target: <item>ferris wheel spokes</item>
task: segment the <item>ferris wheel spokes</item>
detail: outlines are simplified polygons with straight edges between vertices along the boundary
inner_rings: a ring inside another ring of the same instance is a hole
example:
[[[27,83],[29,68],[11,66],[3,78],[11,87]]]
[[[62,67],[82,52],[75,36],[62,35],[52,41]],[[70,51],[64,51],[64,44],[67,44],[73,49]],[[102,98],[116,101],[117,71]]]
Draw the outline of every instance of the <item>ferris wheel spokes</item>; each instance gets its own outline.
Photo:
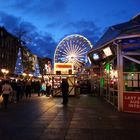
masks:
[[[73,63],[74,67],[76,68],[80,67],[86,63],[87,61],[87,57],[86,55],[88,51],[92,48],[92,46],[89,40],[88,40],[83,36],[76,34],[72,35],[71,35],[64,38],[58,45],[55,51],[54,58],[55,63]]]

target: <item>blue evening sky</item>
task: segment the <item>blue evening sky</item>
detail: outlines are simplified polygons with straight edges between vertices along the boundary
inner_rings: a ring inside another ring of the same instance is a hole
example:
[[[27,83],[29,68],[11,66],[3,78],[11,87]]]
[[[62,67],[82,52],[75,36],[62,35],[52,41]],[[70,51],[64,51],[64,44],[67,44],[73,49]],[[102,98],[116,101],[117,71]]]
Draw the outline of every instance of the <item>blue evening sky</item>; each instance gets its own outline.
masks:
[[[0,26],[4,26],[8,31],[18,36],[24,31],[23,35],[21,35],[22,39],[26,41],[28,47],[31,51],[39,56],[44,57],[52,57],[55,49],[57,45],[65,36],[73,34],[80,34],[84,36],[91,41],[92,44],[94,45],[108,27],[113,25],[128,21],[133,17],[139,13],[140,9],[140,0],[0,0]]]

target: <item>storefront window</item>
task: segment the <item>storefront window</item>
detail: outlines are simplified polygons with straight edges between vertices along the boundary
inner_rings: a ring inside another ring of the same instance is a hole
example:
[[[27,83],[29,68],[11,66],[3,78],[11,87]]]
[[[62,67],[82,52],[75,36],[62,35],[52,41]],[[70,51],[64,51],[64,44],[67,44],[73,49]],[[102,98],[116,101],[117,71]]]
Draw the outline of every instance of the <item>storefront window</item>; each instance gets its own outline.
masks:
[[[136,63],[129,60],[126,60],[125,58],[124,63],[124,91],[140,91],[140,65]],[[134,56],[133,58],[135,58]]]
[[[140,72],[124,72],[124,80],[125,84],[124,82],[125,89],[123,90],[128,91],[140,91]]]

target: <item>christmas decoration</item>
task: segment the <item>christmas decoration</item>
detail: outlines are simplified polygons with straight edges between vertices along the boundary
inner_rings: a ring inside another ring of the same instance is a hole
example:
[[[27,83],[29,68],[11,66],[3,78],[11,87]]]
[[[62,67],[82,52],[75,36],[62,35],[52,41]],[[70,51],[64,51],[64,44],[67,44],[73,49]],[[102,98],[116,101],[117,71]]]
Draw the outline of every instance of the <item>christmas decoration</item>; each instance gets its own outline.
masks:
[[[35,57],[34,66],[34,76],[37,77],[41,75],[40,72],[40,70],[37,57]]]
[[[23,73],[23,66],[22,61],[21,48],[19,48],[18,56],[17,59],[15,69],[14,74],[18,75],[22,75]]]

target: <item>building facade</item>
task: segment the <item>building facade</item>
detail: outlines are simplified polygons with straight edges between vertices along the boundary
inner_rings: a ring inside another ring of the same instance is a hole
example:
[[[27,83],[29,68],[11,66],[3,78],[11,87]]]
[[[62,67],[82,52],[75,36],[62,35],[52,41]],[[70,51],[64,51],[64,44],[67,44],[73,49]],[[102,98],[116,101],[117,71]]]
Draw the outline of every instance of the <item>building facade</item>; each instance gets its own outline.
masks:
[[[0,69],[5,69],[9,70],[9,74],[12,74],[14,71],[16,62],[17,56],[19,50],[20,44],[17,38],[12,35],[6,31],[7,30],[3,27],[0,27]],[[2,76],[2,73],[1,74]]]
[[[38,58],[37,55],[32,54],[31,52],[20,39],[9,33],[4,27],[0,27],[0,70],[5,69],[9,71],[8,76],[17,76],[22,74],[23,73],[36,75],[43,74],[45,68],[45,64],[47,64],[47,66],[50,61],[51,63],[51,59],[47,58]],[[3,77],[3,73],[0,71],[0,78],[1,77]],[[15,73],[15,69],[17,70]]]

